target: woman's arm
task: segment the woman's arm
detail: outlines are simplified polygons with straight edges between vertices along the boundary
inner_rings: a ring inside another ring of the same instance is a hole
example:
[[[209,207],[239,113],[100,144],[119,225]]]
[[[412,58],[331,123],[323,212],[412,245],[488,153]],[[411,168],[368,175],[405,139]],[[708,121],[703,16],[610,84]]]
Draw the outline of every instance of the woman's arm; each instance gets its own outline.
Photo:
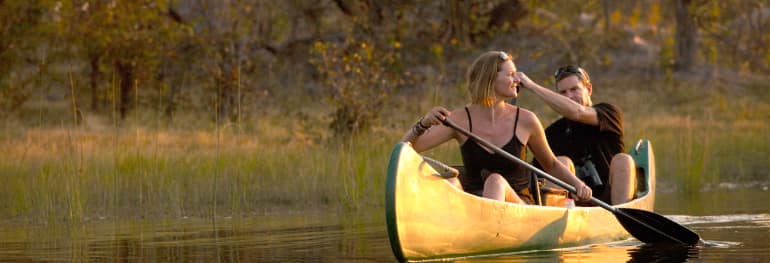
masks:
[[[451,112],[442,107],[435,107],[411,127],[402,139],[402,141],[411,143],[416,152],[420,152],[428,150],[433,148],[455,137],[455,133],[451,128],[441,125],[443,119],[451,116]]]
[[[577,196],[579,200],[584,201],[590,200],[592,193],[590,188],[572,173],[568,169],[565,165],[559,162],[548,145],[543,128],[538,118],[533,114],[533,118],[527,118],[531,120],[527,122],[527,126],[531,128],[531,132],[528,142],[529,147],[533,152],[537,160],[546,172],[575,187],[577,191]]]

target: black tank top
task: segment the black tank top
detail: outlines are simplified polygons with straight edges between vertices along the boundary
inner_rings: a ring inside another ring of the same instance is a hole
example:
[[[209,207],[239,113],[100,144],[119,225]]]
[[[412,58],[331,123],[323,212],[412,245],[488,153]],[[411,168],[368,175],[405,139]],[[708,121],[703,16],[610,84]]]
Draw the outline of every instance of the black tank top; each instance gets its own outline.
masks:
[[[489,173],[500,173],[518,194],[529,187],[530,177],[526,172],[526,168],[519,164],[511,161],[495,153],[490,153],[469,137],[461,146],[461,152],[462,158],[465,168],[465,173],[461,174],[459,178],[464,191],[478,195],[483,191],[484,181]],[[523,160],[526,160],[526,149],[516,135],[517,126],[519,115],[519,109],[517,106],[513,135],[510,141],[501,148],[505,151]],[[466,106],[465,110],[468,116],[469,129],[472,133],[472,122],[469,110]],[[524,196],[519,197],[526,200]]]

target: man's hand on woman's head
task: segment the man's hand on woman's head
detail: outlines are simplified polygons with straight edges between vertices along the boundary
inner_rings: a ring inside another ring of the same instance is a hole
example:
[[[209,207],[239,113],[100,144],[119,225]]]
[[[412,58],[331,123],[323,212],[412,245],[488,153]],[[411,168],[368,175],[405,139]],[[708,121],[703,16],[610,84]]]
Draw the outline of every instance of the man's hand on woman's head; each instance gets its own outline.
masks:
[[[534,83],[524,72],[518,71],[520,72],[516,72],[516,76],[517,76],[520,82],[519,86],[525,88],[531,88]]]

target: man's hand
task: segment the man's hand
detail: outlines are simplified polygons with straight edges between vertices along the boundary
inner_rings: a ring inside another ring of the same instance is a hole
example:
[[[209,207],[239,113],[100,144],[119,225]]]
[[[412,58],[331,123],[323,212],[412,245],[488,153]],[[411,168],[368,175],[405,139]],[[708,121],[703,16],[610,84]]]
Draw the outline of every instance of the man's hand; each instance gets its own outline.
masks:
[[[520,84],[519,86],[531,90],[534,85],[536,85],[524,72],[518,71],[520,72],[516,72],[516,76],[519,78]]]

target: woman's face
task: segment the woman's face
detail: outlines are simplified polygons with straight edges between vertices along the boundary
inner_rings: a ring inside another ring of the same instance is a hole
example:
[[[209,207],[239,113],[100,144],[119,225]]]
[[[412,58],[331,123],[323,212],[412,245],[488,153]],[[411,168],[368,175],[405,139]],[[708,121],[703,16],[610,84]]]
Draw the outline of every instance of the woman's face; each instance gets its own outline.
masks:
[[[518,91],[516,88],[521,80],[516,76],[516,68],[514,64],[511,60],[507,60],[501,65],[500,69],[497,73],[496,81],[494,83],[495,92],[496,96],[500,97],[509,98],[514,98],[518,96]]]

